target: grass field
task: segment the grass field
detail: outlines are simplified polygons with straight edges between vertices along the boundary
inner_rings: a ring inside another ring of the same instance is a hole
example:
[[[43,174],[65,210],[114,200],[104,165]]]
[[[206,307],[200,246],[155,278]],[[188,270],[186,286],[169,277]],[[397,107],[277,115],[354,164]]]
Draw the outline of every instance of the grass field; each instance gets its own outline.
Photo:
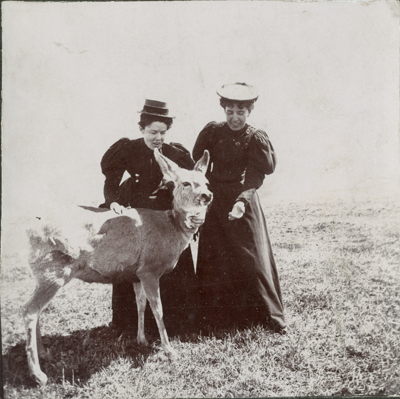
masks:
[[[287,205],[275,205],[265,208],[272,244],[280,274],[289,334],[282,336],[257,326],[243,331],[220,331],[210,335],[172,337],[172,343],[181,357],[170,363],[160,350],[158,336],[151,337],[151,346],[147,349],[138,348],[134,338],[117,336],[108,326],[111,318],[111,287],[74,281],[56,297],[42,315],[42,333],[50,360],[42,361],[42,369],[49,377],[48,386],[36,389],[29,380],[24,346],[24,330],[19,309],[28,299],[34,287],[29,271],[18,254],[3,256],[1,296],[3,360],[3,383],[6,398],[103,398],[246,397],[400,395],[400,308],[399,231],[400,207],[391,201],[381,202]]]

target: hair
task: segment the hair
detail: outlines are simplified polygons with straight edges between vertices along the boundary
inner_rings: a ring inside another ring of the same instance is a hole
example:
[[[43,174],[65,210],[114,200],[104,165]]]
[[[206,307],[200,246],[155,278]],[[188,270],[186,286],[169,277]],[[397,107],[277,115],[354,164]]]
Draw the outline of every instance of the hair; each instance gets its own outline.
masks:
[[[151,125],[154,122],[161,122],[166,124],[167,126],[167,131],[171,128],[173,121],[174,120],[170,117],[165,117],[156,115],[152,115],[144,113],[143,112],[140,116],[140,120],[137,124],[143,129],[147,126]]]
[[[220,104],[224,109],[228,106],[232,106],[236,105],[240,108],[247,108],[247,109],[250,113],[254,108],[254,104],[256,100],[247,100],[245,101],[233,100],[225,98],[221,97],[223,98],[220,98]]]

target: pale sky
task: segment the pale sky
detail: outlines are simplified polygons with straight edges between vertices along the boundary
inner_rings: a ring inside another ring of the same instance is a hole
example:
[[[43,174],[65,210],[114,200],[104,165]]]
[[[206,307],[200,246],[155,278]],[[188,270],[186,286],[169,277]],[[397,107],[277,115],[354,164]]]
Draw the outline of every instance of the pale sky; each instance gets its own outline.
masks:
[[[399,191],[399,67],[398,4],[387,1],[324,2],[244,1],[220,2],[158,2],[84,3],[2,2],[3,56],[2,162],[3,172],[2,201],[3,219],[9,220],[34,213],[37,203],[51,207],[58,203],[97,205],[101,203],[104,178],[100,169],[100,159],[109,146],[122,137],[139,138],[138,113],[146,98],[167,102],[176,118],[166,140],[181,142],[191,151],[199,131],[211,120],[224,120],[224,115],[216,94],[216,88],[226,82],[244,81],[255,85],[261,94],[248,123],[266,130],[277,152],[278,166],[274,174],[266,178],[261,194],[264,204],[284,199],[294,203],[304,197],[316,202],[338,196],[350,199],[366,198],[373,193],[393,195]]]

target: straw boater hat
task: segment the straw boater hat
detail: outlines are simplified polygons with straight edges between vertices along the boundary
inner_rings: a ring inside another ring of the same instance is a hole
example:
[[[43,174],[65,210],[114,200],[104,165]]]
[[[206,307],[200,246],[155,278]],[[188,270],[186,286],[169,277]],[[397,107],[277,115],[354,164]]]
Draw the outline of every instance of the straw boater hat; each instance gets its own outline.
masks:
[[[217,90],[217,94],[221,97],[229,100],[240,101],[246,101],[257,100],[258,96],[257,90],[252,86],[245,83],[241,83],[237,82],[238,83],[232,83],[226,84],[221,87]]]
[[[152,100],[146,99],[143,108],[139,113],[149,115],[172,119],[175,117],[169,116],[169,110],[167,106],[167,103],[159,101]]]

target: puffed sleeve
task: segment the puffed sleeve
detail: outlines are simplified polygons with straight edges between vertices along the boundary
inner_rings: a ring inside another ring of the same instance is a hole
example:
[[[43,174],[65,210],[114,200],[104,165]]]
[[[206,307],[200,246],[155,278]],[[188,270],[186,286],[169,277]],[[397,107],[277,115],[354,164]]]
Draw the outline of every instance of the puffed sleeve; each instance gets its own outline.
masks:
[[[216,122],[209,122],[203,129],[199,134],[198,136],[192,152],[194,161],[197,162],[203,155],[205,149],[211,150],[209,148],[210,141],[210,137],[216,125]]]
[[[101,165],[102,172],[105,176],[104,191],[104,195],[107,207],[113,202],[116,201],[118,197],[119,185],[126,169],[126,161],[129,149],[130,139],[124,138],[118,141],[108,149],[102,158]]]
[[[187,154],[179,160],[178,165],[181,167],[189,170],[193,170],[194,166],[194,162],[189,152],[188,154]]]
[[[248,161],[243,188],[243,192],[238,196],[237,201],[243,201],[246,205],[258,188],[262,185],[265,176],[273,173],[277,163],[275,151],[267,135],[264,131],[258,130],[253,133],[253,134],[250,140],[249,147]]]
[[[182,168],[186,168],[184,169],[192,170],[194,167],[194,162],[189,151],[181,144],[179,143],[172,143],[171,141],[170,145],[172,146],[180,152],[180,156],[173,160]]]

